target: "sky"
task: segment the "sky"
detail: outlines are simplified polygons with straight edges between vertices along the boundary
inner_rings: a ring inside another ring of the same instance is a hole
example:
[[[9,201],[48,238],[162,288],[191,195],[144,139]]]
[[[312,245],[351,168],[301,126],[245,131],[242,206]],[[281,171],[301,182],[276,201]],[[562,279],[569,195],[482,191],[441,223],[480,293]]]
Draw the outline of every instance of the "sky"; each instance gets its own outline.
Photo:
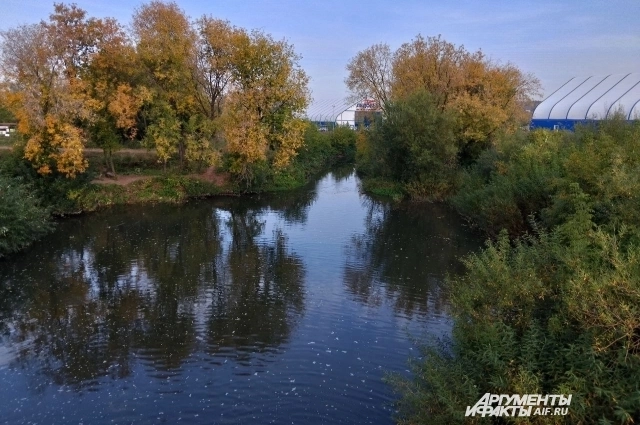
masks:
[[[206,15],[230,21],[233,25],[248,29],[259,29],[279,40],[286,39],[301,57],[300,64],[309,76],[313,104],[340,103],[349,93],[344,81],[347,75],[346,64],[359,52],[377,43],[386,43],[394,50],[419,34],[426,37],[441,35],[444,40],[464,47],[469,51],[481,50],[494,61],[514,64],[525,73],[531,73],[540,80],[542,88],[541,99],[549,95],[572,77],[618,73],[640,72],[640,0],[544,0],[535,2],[520,0],[494,0],[490,1],[466,0],[451,1],[413,0],[320,1],[300,0],[176,0],[177,4],[193,19]],[[2,0],[0,30],[5,30],[23,24],[46,20],[53,9],[53,2],[38,0]],[[114,17],[123,24],[128,24],[136,8],[145,2],[136,0],[76,0],[76,4],[92,17]]]

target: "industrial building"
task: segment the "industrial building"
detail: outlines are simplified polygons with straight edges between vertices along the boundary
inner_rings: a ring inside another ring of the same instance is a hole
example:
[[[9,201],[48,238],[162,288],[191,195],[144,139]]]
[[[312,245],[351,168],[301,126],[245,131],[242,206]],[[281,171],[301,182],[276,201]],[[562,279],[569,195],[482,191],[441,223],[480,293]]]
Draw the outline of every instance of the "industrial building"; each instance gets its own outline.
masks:
[[[534,111],[531,122],[531,128],[563,129],[572,130],[577,123],[589,123],[619,115],[628,120],[640,119],[640,73],[630,73],[628,74],[613,74],[605,76],[593,76],[571,79],[541,102]]]
[[[353,104],[343,101],[326,101],[312,105],[307,112],[307,119],[315,123],[321,130],[333,128],[335,126],[347,126],[353,129],[360,128],[366,128],[375,121],[376,117],[381,114],[381,109],[377,101],[370,99],[364,99]]]

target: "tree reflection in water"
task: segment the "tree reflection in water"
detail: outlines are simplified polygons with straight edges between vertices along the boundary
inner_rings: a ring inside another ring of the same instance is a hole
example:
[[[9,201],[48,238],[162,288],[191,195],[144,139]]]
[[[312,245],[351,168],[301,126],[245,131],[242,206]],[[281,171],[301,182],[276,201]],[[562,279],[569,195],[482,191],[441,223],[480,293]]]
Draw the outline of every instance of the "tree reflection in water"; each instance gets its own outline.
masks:
[[[434,204],[391,204],[363,198],[367,211],[364,233],[353,235],[346,249],[343,277],[346,288],[357,300],[370,305],[379,305],[387,299],[397,313],[411,318],[417,313],[424,317],[427,313],[442,315],[447,305],[447,293],[443,283],[446,273],[461,271],[461,266],[456,259],[477,247],[479,238],[469,235],[469,230],[463,226],[456,215],[447,211],[445,206]]]
[[[81,389],[96,385],[100,377],[122,378],[131,375],[138,360],[151,371],[177,373],[189,355],[201,350],[211,356],[223,355],[242,363],[259,353],[270,353],[286,342],[304,311],[304,267],[301,259],[289,251],[285,234],[276,228],[272,239],[264,235],[266,206],[264,201],[229,201],[228,212],[200,205],[132,207],[135,211],[112,211],[61,224],[68,232],[57,232],[58,238],[49,238],[49,247],[35,247],[26,255],[15,257],[10,266],[0,270],[0,343],[16,354],[10,367],[34,369],[31,385],[37,392],[50,383]],[[298,201],[298,214],[313,201],[312,195]]]

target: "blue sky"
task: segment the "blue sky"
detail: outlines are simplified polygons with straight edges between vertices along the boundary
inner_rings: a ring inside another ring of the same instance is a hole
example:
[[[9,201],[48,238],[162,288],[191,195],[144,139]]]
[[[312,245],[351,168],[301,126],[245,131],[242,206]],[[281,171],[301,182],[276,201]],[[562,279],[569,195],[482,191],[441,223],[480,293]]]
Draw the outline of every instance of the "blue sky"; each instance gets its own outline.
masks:
[[[278,39],[285,38],[302,57],[301,64],[311,79],[310,86],[315,103],[344,98],[348,93],[344,82],[347,62],[358,52],[374,44],[384,42],[394,49],[418,35],[429,36],[441,34],[444,39],[473,51],[480,49],[492,59],[502,62],[512,62],[525,72],[534,74],[542,82],[543,94],[548,95],[573,76],[640,72],[640,0],[572,0],[528,2],[519,0],[482,2],[477,0],[461,0],[454,2],[423,0],[310,1],[298,0],[218,0],[214,1],[178,0],[177,4],[193,19],[205,14],[228,20],[234,25],[249,29],[260,29]],[[0,29],[4,30],[25,23],[32,23],[47,18],[53,9],[53,2],[37,0],[3,0]],[[95,17],[114,17],[124,24],[129,22],[135,8],[144,2],[135,0],[76,0],[76,4]]]

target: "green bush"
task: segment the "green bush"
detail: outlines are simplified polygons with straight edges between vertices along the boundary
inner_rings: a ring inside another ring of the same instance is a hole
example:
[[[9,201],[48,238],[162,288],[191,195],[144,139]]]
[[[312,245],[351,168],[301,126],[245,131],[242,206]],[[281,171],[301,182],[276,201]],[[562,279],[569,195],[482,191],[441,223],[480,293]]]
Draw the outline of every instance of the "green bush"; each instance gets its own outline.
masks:
[[[344,126],[338,126],[332,131],[328,133],[329,135],[332,151],[333,158],[335,163],[352,163],[355,161],[356,149],[356,141],[357,133],[348,127]]]
[[[82,174],[73,179],[54,173],[44,176],[38,174],[28,161],[24,159],[24,145],[16,144],[10,155],[4,156],[0,162],[0,174],[19,179],[28,186],[41,203],[47,207],[51,214],[59,216],[78,213],[82,211],[75,199],[78,193],[84,189],[94,176],[91,172]]]
[[[365,177],[380,178],[397,182],[403,187],[404,192],[415,199],[445,199],[457,186],[459,169],[457,159],[459,148],[455,138],[455,118],[437,107],[433,98],[428,92],[419,92],[404,100],[394,103],[388,107],[385,119],[377,122],[373,130],[368,132],[359,147],[358,160],[358,172]]]
[[[532,132],[524,138],[520,135],[515,135],[501,141],[495,148],[485,151],[471,168],[464,173],[460,190],[450,199],[454,206],[465,216],[489,234],[495,236],[502,229],[507,229],[510,234],[517,235],[529,229],[528,224],[531,214],[539,218],[540,212],[551,204],[553,193],[557,190],[556,186],[563,175],[562,160],[564,156],[564,135],[558,132]]]
[[[474,165],[466,172],[461,189],[453,199],[455,206],[484,229],[500,236],[483,251],[464,259],[467,271],[463,276],[449,281],[454,321],[453,337],[446,343],[429,345],[423,349],[424,359],[413,362],[414,379],[408,380],[393,376],[391,380],[402,395],[400,402],[400,421],[406,423],[469,423],[510,422],[508,418],[464,418],[465,407],[474,405],[483,394],[574,394],[567,417],[537,416],[512,421],[522,423],[638,423],[640,417],[640,224],[640,124],[612,120],[593,126],[580,127],[573,133],[538,131],[501,140],[493,149],[483,152]],[[521,236],[525,230],[531,232],[519,238],[509,238],[508,233]]]
[[[571,185],[577,183],[583,191],[590,196],[590,206],[594,213],[594,220],[597,224],[618,226],[622,223],[640,222],[640,123],[631,124],[617,120],[603,121],[599,126],[578,127],[575,133],[540,131],[510,136],[497,143],[495,147],[483,153],[475,164],[464,173],[460,190],[451,198],[451,202],[464,215],[491,235],[496,235],[504,227],[513,236],[530,229],[528,222],[531,215],[542,221],[545,227],[550,228],[563,222],[566,216],[565,201]]]
[[[254,192],[290,190],[304,185],[312,175],[316,174],[331,166],[353,162],[355,155],[356,132],[346,127],[338,127],[330,132],[320,132],[315,125],[309,123],[305,132],[303,145],[291,162],[284,170],[274,170],[265,160],[244,166],[241,170],[238,166],[241,162],[232,155],[224,155],[222,168],[231,173],[234,181],[242,190]]]
[[[50,220],[50,215],[48,209],[41,206],[41,202],[32,190],[17,179],[13,179],[0,175],[0,231],[0,257],[19,251],[52,230],[53,226]]]
[[[573,184],[570,199],[572,213],[563,224],[548,233],[541,230],[537,236],[516,240],[511,243],[505,232],[484,250],[465,259],[466,274],[449,282],[452,288],[452,311],[455,318],[453,337],[449,346],[430,346],[424,350],[425,360],[414,363],[415,380],[391,379],[404,396],[401,402],[401,414],[406,423],[463,423],[466,406],[473,406],[483,394],[574,394],[567,417],[539,416],[522,419],[518,423],[632,423],[640,418],[640,247],[632,229],[622,228],[615,233],[610,233],[595,225],[587,205],[588,197]],[[467,423],[481,422],[481,418],[466,418]]]

